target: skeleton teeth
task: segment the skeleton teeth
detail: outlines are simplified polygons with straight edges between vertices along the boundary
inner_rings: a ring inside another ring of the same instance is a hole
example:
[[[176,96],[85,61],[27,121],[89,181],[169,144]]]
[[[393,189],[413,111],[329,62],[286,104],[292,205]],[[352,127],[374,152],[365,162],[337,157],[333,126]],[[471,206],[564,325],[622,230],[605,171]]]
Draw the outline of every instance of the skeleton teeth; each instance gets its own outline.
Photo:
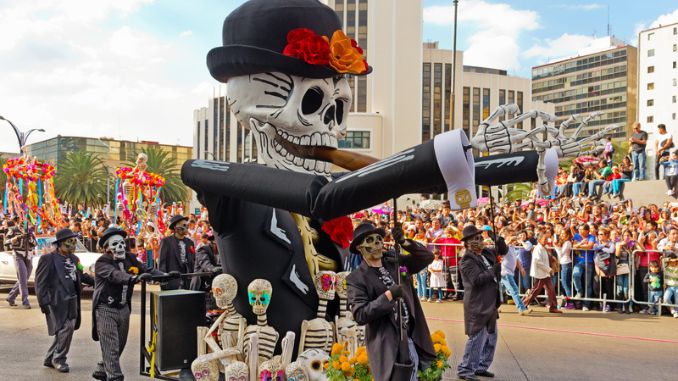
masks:
[[[281,147],[280,154],[283,156],[287,155],[288,152],[287,151],[284,147]]]
[[[294,155],[290,154],[292,153],[287,153],[286,158],[291,161],[294,159]]]
[[[305,159],[303,165],[304,168],[308,170],[314,170],[315,168],[316,160]]]
[[[322,137],[322,144],[325,146],[329,146],[329,135],[325,134],[323,134]]]
[[[311,140],[309,136],[302,136],[300,142],[300,144],[305,145],[309,145]]]
[[[300,144],[300,138],[298,137],[294,137],[293,143],[298,144]]]
[[[283,137],[285,139],[287,138],[288,134],[284,131],[279,131],[282,138]]]
[[[299,157],[295,157],[294,160],[294,164],[298,166],[302,165],[303,163],[303,159]]]
[[[315,166],[315,170],[321,172],[323,172],[325,167],[324,162],[320,161],[317,161]]]
[[[311,145],[321,145],[322,143],[322,139],[320,134],[316,132],[311,137]]]
[[[277,151],[275,152],[279,152],[284,148],[274,140],[273,139],[273,143],[274,149]]]
[[[287,141],[292,142],[293,142],[294,138],[294,136],[290,135],[289,134],[286,138]]]

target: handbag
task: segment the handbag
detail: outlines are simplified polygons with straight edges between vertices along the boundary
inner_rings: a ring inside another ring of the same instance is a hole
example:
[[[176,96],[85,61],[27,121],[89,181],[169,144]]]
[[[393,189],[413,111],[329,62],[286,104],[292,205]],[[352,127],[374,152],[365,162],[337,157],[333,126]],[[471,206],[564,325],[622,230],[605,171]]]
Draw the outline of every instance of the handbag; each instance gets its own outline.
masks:
[[[618,263],[616,269],[616,275],[622,275],[629,274],[630,272],[630,268],[628,263]]]

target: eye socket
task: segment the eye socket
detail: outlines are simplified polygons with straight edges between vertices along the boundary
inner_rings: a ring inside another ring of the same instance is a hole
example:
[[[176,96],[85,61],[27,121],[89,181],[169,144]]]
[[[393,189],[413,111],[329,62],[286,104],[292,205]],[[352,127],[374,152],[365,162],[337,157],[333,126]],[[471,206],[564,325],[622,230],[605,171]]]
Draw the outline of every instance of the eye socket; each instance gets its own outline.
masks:
[[[315,370],[319,370],[321,367],[321,362],[318,360],[314,360],[311,364],[311,368]]]
[[[344,114],[344,101],[340,100],[337,100],[336,105],[336,120],[338,124],[341,124],[343,120]]]
[[[313,87],[308,89],[304,95],[302,101],[301,108],[302,114],[307,115],[313,113],[319,110],[322,104],[324,97],[324,93],[319,87]]]

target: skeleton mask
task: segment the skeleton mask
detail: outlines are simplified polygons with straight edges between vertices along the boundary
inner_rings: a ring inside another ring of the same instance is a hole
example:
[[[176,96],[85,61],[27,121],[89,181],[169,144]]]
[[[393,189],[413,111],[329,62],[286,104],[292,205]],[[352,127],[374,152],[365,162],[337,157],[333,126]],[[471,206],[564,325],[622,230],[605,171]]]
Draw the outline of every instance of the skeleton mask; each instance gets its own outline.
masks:
[[[124,260],[126,252],[126,247],[124,239],[121,235],[113,235],[105,242],[105,246],[106,252],[111,253],[116,260]]]
[[[139,153],[136,161],[136,165],[140,170],[145,171],[147,168],[147,163],[148,157],[147,155],[143,153]]]
[[[191,370],[193,374],[196,381],[214,381],[218,380],[219,376],[219,368],[218,361],[194,361],[191,365]],[[245,378],[243,381],[247,381]]]
[[[234,277],[228,274],[220,274],[215,277],[212,282],[212,289],[214,296],[216,300],[216,304],[222,309],[227,307],[234,299],[236,295],[237,291],[237,283]]]
[[[374,233],[365,237],[362,243],[356,246],[356,248],[361,254],[365,259],[374,260],[382,258],[383,254],[383,238],[379,233]]]
[[[259,380],[264,381],[284,381],[285,377],[284,370],[280,369],[281,365],[279,360],[274,358],[275,359],[268,360],[261,363],[258,368]]]
[[[244,362],[236,361],[227,366],[224,371],[226,381],[248,381],[249,375],[248,367]]]
[[[182,220],[174,225],[174,230],[175,234],[181,236],[185,236],[187,232],[188,228],[188,221],[184,220]]]
[[[59,246],[63,248],[65,252],[69,253],[70,254],[74,253],[77,245],[77,239],[73,237],[65,240],[61,242]]]
[[[248,285],[248,297],[249,303],[252,307],[253,313],[256,315],[264,315],[269,305],[272,293],[272,286],[269,281],[262,279],[255,279]]]
[[[344,271],[345,272],[340,272],[336,274],[337,276],[335,287],[336,293],[341,299],[346,299],[347,297],[347,292],[346,279],[350,272]]]
[[[287,376],[287,381],[309,381],[309,377],[307,372],[303,365],[299,362],[292,362],[286,367],[285,372]]]
[[[309,381],[324,381],[328,379],[324,374],[324,364],[329,362],[329,357],[327,353],[318,349],[309,349],[302,353],[297,360],[307,372]]]
[[[321,271],[316,273],[314,277],[314,282],[319,298],[325,300],[333,300],[335,296],[336,273],[331,271]]]
[[[328,176],[331,168],[331,163],[302,158],[294,154],[295,149],[316,146],[337,148],[339,139],[345,138],[346,130],[346,122],[351,102],[351,91],[347,80],[342,76],[320,79],[306,78],[277,72],[232,77],[228,81],[228,103],[241,124],[250,128],[258,147],[259,154],[267,166],[301,172],[312,173]]]

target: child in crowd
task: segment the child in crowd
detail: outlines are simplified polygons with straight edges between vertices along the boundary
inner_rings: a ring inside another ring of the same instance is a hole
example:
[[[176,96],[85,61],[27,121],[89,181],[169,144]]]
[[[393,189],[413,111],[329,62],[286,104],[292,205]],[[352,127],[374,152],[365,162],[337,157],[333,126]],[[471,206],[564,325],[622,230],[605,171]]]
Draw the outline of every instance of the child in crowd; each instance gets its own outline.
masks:
[[[142,263],[144,264],[148,264],[147,260],[148,258],[147,253],[144,247],[145,243],[143,239],[139,239],[138,244],[134,245],[137,247],[132,247],[130,248],[130,252],[136,255],[138,260]]]
[[[649,309],[645,309],[640,312],[641,313],[657,314],[657,304],[662,296],[662,284],[663,279],[659,264],[658,262],[653,260],[649,265],[649,271],[646,275],[643,280],[644,283],[647,283],[648,287],[648,301],[651,305]]]
[[[430,274],[430,288],[431,286],[430,295],[428,301],[430,301],[433,296],[435,291],[437,290],[438,298],[437,302],[442,303],[443,290],[446,286],[445,284],[444,267],[444,263],[441,257],[440,249],[433,249],[434,258],[433,262],[428,266],[428,270]]]
[[[678,305],[678,256],[674,253],[670,253],[668,256],[663,258],[664,276],[664,280],[666,287],[663,298],[663,303],[669,304]],[[675,307],[671,307],[670,312],[674,318],[678,318],[678,309]]]
[[[676,187],[678,184],[678,150],[674,150],[671,154],[671,159],[663,162],[662,161],[661,165],[665,166],[664,174],[665,176],[665,181],[668,189],[667,191],[667,195],[672,196],[678,196],[674,193],[676,192]]]

